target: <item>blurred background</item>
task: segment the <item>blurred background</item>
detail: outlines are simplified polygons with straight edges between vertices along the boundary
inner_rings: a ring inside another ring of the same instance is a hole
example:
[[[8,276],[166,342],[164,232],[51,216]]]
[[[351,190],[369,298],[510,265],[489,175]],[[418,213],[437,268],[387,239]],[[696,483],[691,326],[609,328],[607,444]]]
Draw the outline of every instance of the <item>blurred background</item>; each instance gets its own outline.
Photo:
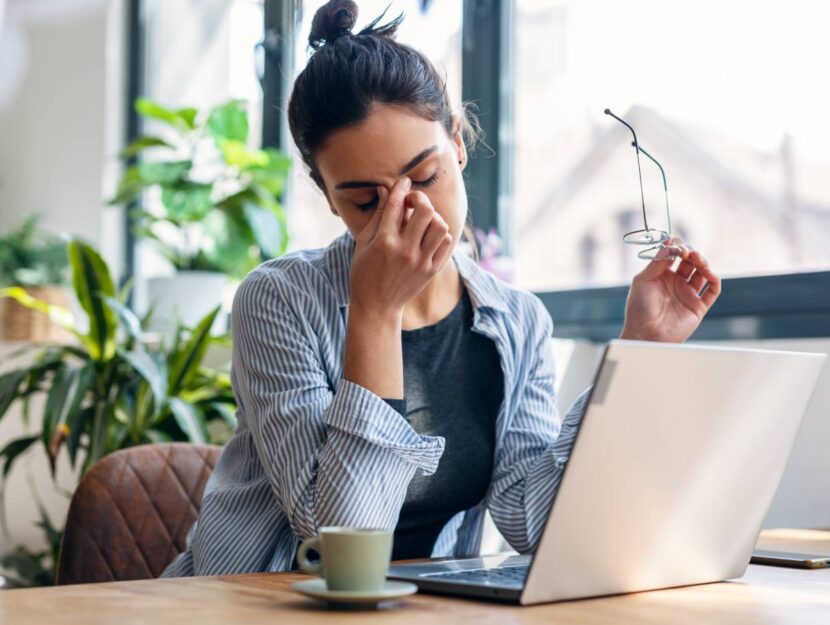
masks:
[[[308,58],[307,35],[319,0],[0,0],[0,288],[4,288],[0,335],[0,452],[4,507],[0,554],[8,581],[46,583],[72,489],[91,462],[114,449],[159,440],[224,442],[233,430],[233,397],[229,390],[227,316],[236,283],[257,263],[295,250],[325,246],[344,229],[308,176],[291,142],[284,110],[292,82]],[[825,115],[830,96],[824,65],[830,56],[830,5],[809,0],[661,2],[645,0],[361,0],[358,28],[384,11],[407,14],[398,38],[424,51],[444,73],[453,104],[474,103],[486,136],[465,173],[480,264],[507,281],[538,293],[554,317],[560,406],[563,410],[591,380],[603,343],[620,332],[627,283],[644,265],[621,235],[643,225],[637,166],[628,131],[602,112],[607,107],[636,127],[640,143],[665,166],[673,232],[701,251],[726,279],[723,296],[694,340],[830,353],[830,123]],[[824,374],[766,526],[830,527],[830,372]],[[663,185],[658,168],[642,160],[645,205],[650,225],[667,228]],[[198,366],[175,383],[170,379],[184,353],[199,355]]]

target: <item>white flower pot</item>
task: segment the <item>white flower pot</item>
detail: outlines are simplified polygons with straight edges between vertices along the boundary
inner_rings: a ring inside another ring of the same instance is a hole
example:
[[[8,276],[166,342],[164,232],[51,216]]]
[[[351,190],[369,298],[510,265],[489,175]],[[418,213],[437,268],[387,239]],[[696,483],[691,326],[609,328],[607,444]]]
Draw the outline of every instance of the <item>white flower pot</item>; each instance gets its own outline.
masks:
[[[229,283],[227,276],[216,272],[192,271],[181,271],[172,276],[151,278],[147,280],[147,299],[150,306],[155,308],[150,323],[150,330],[165,331],[173,327],[178,317],[185,326],[193,327],[211,310],[216,306],[223,303]],[[227,314],[221,310],[213,326],[213,333],[223,333],[227,328]]]

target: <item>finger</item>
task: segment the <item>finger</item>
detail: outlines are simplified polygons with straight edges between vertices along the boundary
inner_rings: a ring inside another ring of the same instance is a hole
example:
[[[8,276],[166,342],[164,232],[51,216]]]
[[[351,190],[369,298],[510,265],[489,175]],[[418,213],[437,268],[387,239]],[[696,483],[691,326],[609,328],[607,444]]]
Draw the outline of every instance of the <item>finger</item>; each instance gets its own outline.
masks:
[[[433,267],[433,271],[437,271],[441,269],[451,256],[454,250],[454,241],[451,234],[447,233],[441,241],[436,250],[432,258]]]
[[[681,276],[675,276],[674,279],[676,282],[674,291],[682,304],[690,310],[701,316],[706,313],[706,307],[702,301],[698,290],[693,287],[690,282],[685,281]]]
[[[411,217],[403,232],[403,237],[412,247],[421,248],[421,242],[428,227],[433,220],[436,213],[431,203],[428,199],[425,194],[416,191],[408,194],[406,198],[407,205],[411,206],[413,210]]]
[[[707,283],[707,279],[706,278],[701,271],[696,271],[688,282],[690,284],[697,294],[700,294],[702,290]]]
[[[378,196],[377,207],[372,216],[372,218],[369,223],[374,225],[376,231],[380,223],[388,201],[389,191],[383,185],[378,185],[376,188],[376,192]]]
[[[411,180],[407,177],[403,177],[394,184],[384,204],[380,220],[379,229],[389,232],[399,232],[402,220],[402,214],[404,210],[404,200],[411,187]]]
[[[659,254],[646,265],[646,266],[636,277],[640,279],[649,281],[658,278],[673,266],[673,262],[667,262],[667,259]]]
[[[715,302],[720,295],[722,286],[720,277],[708,270],[702,270],[703,275],[705,275],[707,279],[707,287],[705,291],[701,296],[701,299],[706,305],[709,309]]]
[[[433,256],[438,246],[449,232],[449,227],[437,211],[436,211],[432,221],[431,221],[421,242],[421,249],[425,257],[429,258]]]
[[[687,280],[691,277],[695,270],[695,265],[687,260],[681,260],[676,269],[676,273],[684,279]]]

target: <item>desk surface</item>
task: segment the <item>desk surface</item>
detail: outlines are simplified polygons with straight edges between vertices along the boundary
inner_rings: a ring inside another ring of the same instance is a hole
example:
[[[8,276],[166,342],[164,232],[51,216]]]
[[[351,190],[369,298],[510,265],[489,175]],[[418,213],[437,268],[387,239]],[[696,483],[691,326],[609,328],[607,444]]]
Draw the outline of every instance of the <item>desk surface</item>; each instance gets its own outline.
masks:
[[[0,591],[0,623],[27,625],[50,623],[94,625],[101,623],[151,623],[155,625],[195,623],[202,625],[237,623],[274,625],[315,623],[395,623],[400,625],[459,623],[480,625],[507,624],[578,623],[582,625],[634,623],[676,623],[785,624],[827,622],[830,611],[830,569],[810,570],[786,569],[751,565],[743,578],[735,581],[613,597],[528,607],[521,607],[419,594],[393,606],[374,611],[336,612],[288,590],[291,582],[306,576],[290,573],[268,573],[221,577],[204,577],[109,583],[38,589]],[[764,533],[758,547],[773,549],[796,549],[830,554],[830,532],[777,530]]]

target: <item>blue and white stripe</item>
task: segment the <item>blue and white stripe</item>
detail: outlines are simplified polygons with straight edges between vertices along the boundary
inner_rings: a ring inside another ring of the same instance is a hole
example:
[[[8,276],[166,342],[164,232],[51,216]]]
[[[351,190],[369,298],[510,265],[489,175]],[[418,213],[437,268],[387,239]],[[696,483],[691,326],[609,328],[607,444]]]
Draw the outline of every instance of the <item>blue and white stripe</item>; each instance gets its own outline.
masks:
[[[443,438],[419,435],[397,411],[370,390],[341,378],[348,311],[350,262],[355,242],[348,230],[326,248],[295,252],[260,266],[245,279],[235,297],[232,318],[233,349],[232,376],[238,407],[238,430],[227,444],[206,487],[199,518],[188,535],[188,548],[167,567],[162,577],[289,570],[299,541],[315,534],[322,525],[395,528],[409,482],[418,469],[428,475],[436,470],[444,449]],[[552,320],[540,300],[532,294],[509,286],[483,270],[458,249],[453,256],[474,308],[473,330],[493,339],[501,358],[505,387],[504,400],[498,414],[494,472],[486,498],[473,508],[454,517],[440,534],[433,555],[472,555],[478,553],[485,511],[489,510],[499,530],[516,550],[527,553],[535,548],[570,450],[588,393],[582,395],[562,421],[554,405],[554,364],[551,346]]]

